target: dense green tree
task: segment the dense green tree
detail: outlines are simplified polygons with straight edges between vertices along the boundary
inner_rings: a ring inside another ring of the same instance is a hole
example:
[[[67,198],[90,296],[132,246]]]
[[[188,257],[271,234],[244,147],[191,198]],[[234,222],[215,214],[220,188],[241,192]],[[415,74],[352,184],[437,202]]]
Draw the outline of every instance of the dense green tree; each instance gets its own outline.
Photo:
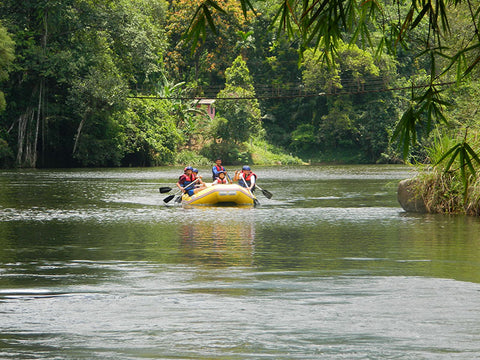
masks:
[[[202,0],[175,0],[170,2],[166,30],[170,45],[165,60],[165,65],[171,76],[179,81],[195,82],[197,86],[197,95],[205,96],[214,98],[216,94],[225,82],[225,70],[240,52],[238,45],[244,39],[243,34],[248,32],[248,21],[250,14],[246,17],[242,16],[242,8],[236,0],[221,0],[215,1],[224,11],[217,11],[214,7],[212,17],[208,19],[200,19],[197,23],[200,27],[205,26],[205,22],[211,21],[215,23],[218,36],[214,38],[209,38],[204,42],[196,44],[196,51],[192,52],[185,36],[191,22],[192,10],[201,4]]]
[[[475,70],[479,62],[478,49],[480,45],[480,36],[477,28],[480,5],[469,2],[438,0],[415,1],[373,2],[336,0],[328,1],[304,0],[279,0],[275,20],[279,29],[284,31],[292,39],[299,41],[301,51],[313,46],[320,51],[321,60],[331,65],[331,61],[341,45],[340,39],[346,40],[351,44],[362,44],[362,46],[375,47],[377,55],[385,50],[395,53],[405,50],[411,54],[410,60],[417,56],[427,70],[428,81],[412,92],[411,100],[393,133],[393,139],[398,139],[403,145],[403,155],[407,158],[411,146],[417,143],[419,134],[427,135],[432,129],[448,121],[444,114],[445,107],[448,103],[437,83],[443,79],[448,81],[453,73],[458,80],[463,80]],[[191,29],[192,34],[199,34],[198,19],[208,19],[211,14],[211,1],[204,1],[195,14]],[[467,31],[452,32],[452,24],[455,24],[459,13],[463,13],[462,19],[467,19],[462,28]],[[253,9],[253,2],[246,0],[238,0],[244,9]],[[450,40],[452,33],[457,38]],[[215,24],[208,23],[213,28]]]
[[[0,84],[4,81],[8,79],[8,73],[11,69],[11,65],[14,59],[14,42],[8,34],[6,29],[0,24]],[[0,167],[10,166],[13,161],[13,153],[8,143],[5,139],[7,134],[4,129],[0,128]],[[0,114],[6,108],[5,96],[0,85]]]
[[[226,84],[224,89],[218,93],[217,108],[218,114],[216,126],[216,137],[223,139],[225,141],[232,141],[238,144],[246,141],[250,138],[259,134],[262,130],[259,104],[257,99],[255,99],[255,91],[253,86],[253,82],[246,64],[242,57],[238,56],[233,63],[231,67],[226,70]]]
[[[0,157],[15,159],[18,166],[97,166],[127,164],[155,165],[173,162],[177,148],[199,148],[209,136],[216,139],[215,145],[232,151],[231,159],[250,159],[243,144],[265,130],[264,139],[307,156],[329,152],[336,156],[346,149],[354,149],[355,161],[376,161],[384,158],[391,146],[389,139],[392,135],[404,144],[405,155],[412,154],[412,145],[435,128],[464,144],[477,129],[478,123],[472,104],[478,92],[476,81],[467,82],[468,76],[477,75],[479,37],[476,25],[478,5],[459,2],[410,2],[371,2],[292,0],[224,0],[218,1],[112,0],[1,0],[0,19],[15,43],[16,55],[9,78],[1,83],[7,106],[0,117]],[[217,98],[217,116],[212,124],[208,118],[197,116],[195,96]],[[128,98],[147,94],[162,98],[153,103],[136,103]],[[452,82],[462,75],[462,87],[445,90],[438,82]],[[190,24],[192,30],[189,34],[196,51],[192,53],[183,35]],[[2,32],[0,27],[0,79],[4,73]],[[214,26],[218,34],[200,42],[208,26]],[[411,87],[410,91],[385,91],[385,89]],[[249,10],[251,3],[258,9],[254,18]],[[272,24],[282,31],[267,31]],[[240,53],[243,59],[239,59],[226,71]],[[456,105],[451,110],[447,106],[448,101]],[[414,147],[415,154],[423,154]],[[221,100],[233,97],[238,100]]]
[[[384,56],[376,61],[371,53],[360,49],[354,45],[348,45],[340,42],[337,52],[333,58],[329,59],[330,66],[320,60],[324,55],[313,49],[305,50],[303,58],[303,80],[306,89],[321,94],[326,100],[324,104],[325,113],[313,113],[306,118],[317,131],[316,142],[318,146],[312,147],[328,153],[337,153],[336,160],[343,151],[347,151],[350,157],[356,153],[352,161],[363,162],[375,162],[387,151],[391,128],[397,119],[394,94],[374,91],[382,88],[389,83],[394,84],[396,68],[392,59],[388,56]],[[292,137],[292,146],[297,147],[298,138]],[[303,129],[301,124],[296,130]]]
[[[162,99],[168,99],[168,101],[171,105],[171,113],[176,119],[176,126],[182,133],[187,147],[190,147],[195,140],[199,140],[203,137],[201,131],[205,130],[210,119],[205,110],[198,106],[198,99],[190,99],[189,94],[192,90],[187,88],[185,82],[174,83],[163,76],[163,80],[159,85],[157,93]]]
[[[0,24],[0,83],[8,79],[8,73],[11,69],[11,65],[14,59],[14,42],[8,34],[6,29]],[[6,105],[5,100],[4,94],[0,89],[0,112],[4,110]]]
[[[171,164],[175,161],[176,151],[183,139],[181,133],[177,128],[172,103],[166,100],[136,99],[130,99],[127,106],[127,110],[115,113],[116,121],[121,127],[122,141],[120,145],[124,154],[122,165],[145,166],[154,166]]]
[[[97,165],[117,164],[121,155],[117,146],[113,146],[121,136],[119,124],[114,124],[112,114],[126,108],[125,101],[130,88],[154,88],[160,74],[162,54],[166,46],[163,28],[165,1],[129,0],[112,1],[68,0],[64,1],[7,0],[0,2],[0,16],[12,34],[17,45],[17,56],[8,89],[10,102],[6,112],[0,120],[3,127],[11,130],[11,135],[17,139],[14,146],[17,166],[37,166],[37,154],[40,154],[40,165],[46,166]]]

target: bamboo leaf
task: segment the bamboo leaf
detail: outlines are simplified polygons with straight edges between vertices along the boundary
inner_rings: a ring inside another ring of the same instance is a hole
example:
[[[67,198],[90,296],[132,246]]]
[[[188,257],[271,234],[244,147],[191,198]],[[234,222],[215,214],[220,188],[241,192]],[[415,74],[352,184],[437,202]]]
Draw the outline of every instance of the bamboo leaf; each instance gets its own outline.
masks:
[[[479,164],[480,164],[480,158],[476,152],[471,148],[469,144],[465,142],[464,145],[465,148],[472,158],[473,159]]]
[[[409,11],[405,17],[405,19],[400,29],[397,40],[395,45],[399,42],[400,42],[404,35],[405,33],[406,35],[407,30],[410,26],[413,16],[415,10],[413,6],[412,6]]]
[[[459,158],[460,168],[461,178],[464,185],[466,185],[466,180],[465,165],[465,150],[463,146],[461,145],[460,145],[458,153],[459,153]]]
[[[424,6],[420,13],[419,13],[415,19],[410,26],[412,30],[413,29],[419,24],[424,17],[425,15],[431,7],[431,5],[428,1]]]
[[[450,156],[450,157],[444,170],[444,172],[448,172],[449,170],[456,158],[460,149],[461,144],[457,144],[445,153],[439,161],[437,161],[436,165],[440,164],[442,161],[446,159]]]
[[[241,0],[241,5],[243,13],[246,18],[247,15],[247,11],[250,9],[255,15],[256,13],[256,11],[252,4],[250,0]]]
[[[464,157],[466,165],[467,165],[471,175],[475,178],[476,176],[476,172],[473,165],[472,161],[468,153],[464,147]]]
[[[309,27],[321,17],[320,15],[328,4],[329,2],[328,0],[324,0],[309,19],[306,25],[308,27]],[[305,11],[302,15],[301,18],[303,19],[307,14],[312,12],[313,8],[313,3],[312,6]]]
[[[397,125],[392,136],[392,140],[398,139],[400,143],[403,148],[403,157],[406,159],[408,156],[410,144],[414,145],[416,142],[416,126],[417,118],[416,113],[411,106],[403,115],[401,119]]]
[[[202,15],[201,14],[202,6],[199,6],[196,10],[192,19],[190,22],[189,27],[187,31],[183,37],[187,40],[191,40],[196,35],[194,34],[198,32],[198,26],[199,20]]]
[[[457,145],[457,146],[450,158],[445,168],[445,172],[448,172],[451,167],[453,163],[457,157],[460,151],[460,145]]]
[[[465,71],[464,74],[464,76],[468,75],[473,69],[480,61],[480,56],[478,56],[470,65]]]
[[[226,14],[226,11],[217,4],[216,1],[210,0],[206,0],[204,4],[202,6],[206,8],[209,6],[213,7],[215,9],[220,12],[224,14]],[[251,7],[251,5],[249,2],[249,0],[242,0],[242,8],[247,5],[244,4],[244,2],[247,2]]]
[[[214,34],[217,34],[217,31],[212,17],[211,13],[209,9],[205,4],[204,7],[204,15],[207,21],[210,28]]]
[[[438,11],[441,19],[442,25],[442,26],[445,32],[450,33],[450,28],[447,15],[447,8],[444,1],[439,1],[437,2],[438,6]]]

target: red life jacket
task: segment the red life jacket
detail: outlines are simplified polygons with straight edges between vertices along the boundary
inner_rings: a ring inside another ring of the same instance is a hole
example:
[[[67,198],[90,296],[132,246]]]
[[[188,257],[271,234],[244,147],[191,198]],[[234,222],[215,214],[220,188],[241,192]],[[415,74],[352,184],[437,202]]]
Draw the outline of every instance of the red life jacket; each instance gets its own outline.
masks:
[[[224,167],[222,166],[220,166],[216,165],[212,167],[212,179],[214,182],[218,174],[218,172],[223,171],[225,172],[226,171]],[[215,171],[216,169],[216,173]]]
[[[222,178],[217,177],[215,180],[217,184],[227,184],[228,182],[229,181],[225,178],[221,179]]]
[[[248,182],[250,182],[252,175],[256,178],[254,179],[256,180],[258,179],[257,175],[252,172],[250,172],[250,174],[246,177],[245,178],[245,174],[242,169],[243,176],[244,174],[244,179]]]
[[[247,177],[244,171],[242,169],[242,173],[244,181],[241,179],[240,178],[238,182],[241,187],[249,187],[251,184],[251,182],[252,174],[255,178],[255,182],[258,178],[252,171]],[[255,185],[253,189],[252,187],[252,192],[255,187]],[[246,182],[246,186],[245,185]]]
[[[191,176],[185,175],[187,174],[182,174],[179,178],[179,182],[182,187],[184,187],[189,184],[195,180],[195,178],[193,174]]]

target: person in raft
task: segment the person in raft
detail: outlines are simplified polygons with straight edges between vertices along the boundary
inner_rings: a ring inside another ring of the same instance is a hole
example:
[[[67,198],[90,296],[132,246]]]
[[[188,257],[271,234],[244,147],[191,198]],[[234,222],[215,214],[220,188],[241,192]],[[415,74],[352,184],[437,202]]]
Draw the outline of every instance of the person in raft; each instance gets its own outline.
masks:
[[[227,184],[229,183],[227,179],[224,171],[220,171],[218,174],[218,177],[213,181],[212,185],[221,184]]]
[[[182,192],[186,193],[190,196],[192,196],[197,192],[206,187],[203,184],[201,187],[197,188],[196,189],[194,185],[189,185],[196,181],[192,166],[188,166],[184,168],[184,174],[182,174],[179,178],[179,180],[176,185]]]
[[[202,176],[198,174],[198,169],[194,168],[192,169],[194,178],[193,181],[197,180],[198,179],[197,183],[194,185],[196,188],[203,187],[201,186],[206,187],[206,185],[203,181]]]
[[[215,181],[216,178],[218,178],[219,172],[222,171],[226,173],[226,169],[220,164],[222,164],[222,160],[219,158],[218,157],[215,161],[215,165],[212,168],[212,181]]]
[[[252,192],[254,192],[255,188],[255,184],[257,177],[257,175],[252,172],[250,167],[246,165],[243,167],[241,171],[235,171],[234,179],[233,180],[238,182],[239,185],[248,189]]]

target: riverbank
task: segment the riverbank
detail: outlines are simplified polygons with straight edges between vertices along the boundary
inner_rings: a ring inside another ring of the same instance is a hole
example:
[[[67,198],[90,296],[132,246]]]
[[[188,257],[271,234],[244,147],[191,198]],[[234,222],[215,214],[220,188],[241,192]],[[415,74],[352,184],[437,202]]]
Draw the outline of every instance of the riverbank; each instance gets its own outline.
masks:
[[[474,216],[480,216],[480,179],[475,179],[465,187],[458,174],[453,172],[445,172],[434,168],[429,170],[425,170],[419,173],[416,177],[404,180],[399,183],[397,194],[398,200],[403,209],[408,212],[430,213],[451,214],[462,214]]]

